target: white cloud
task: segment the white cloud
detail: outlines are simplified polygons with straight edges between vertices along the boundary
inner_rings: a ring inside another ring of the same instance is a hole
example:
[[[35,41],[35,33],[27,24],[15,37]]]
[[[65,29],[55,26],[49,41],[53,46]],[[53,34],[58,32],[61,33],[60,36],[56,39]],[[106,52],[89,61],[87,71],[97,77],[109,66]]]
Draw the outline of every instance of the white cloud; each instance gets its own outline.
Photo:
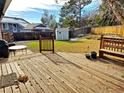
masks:
[[[46,9],[50,9],[52,8],[48,6],[51,5],[63,5],[65,1],[63,1],[59,0],[59,4],[56,3],[55,0],[12,0],[12,1],[8,9],[8,10],[15,11],[36,11],[31,9],[36,8]]]
[[[102,4],[102,0],[98,0],[99,4]]]

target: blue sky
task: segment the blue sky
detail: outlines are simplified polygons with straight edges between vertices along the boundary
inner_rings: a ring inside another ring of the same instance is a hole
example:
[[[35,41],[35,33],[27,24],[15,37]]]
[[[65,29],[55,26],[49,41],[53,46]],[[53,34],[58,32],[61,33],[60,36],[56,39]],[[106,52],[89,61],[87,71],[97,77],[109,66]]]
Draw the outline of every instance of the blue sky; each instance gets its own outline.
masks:
[[[12,0],[12,1],[5,15],[7,16],[16,17],[22,18],[32,23],[40,23],[40,20],[44,10],[48,10],[50,14],[53,14],[56,18],[57,21],[59,18],[59,11],[61,8],[61,6],[68,0],[63,1],[61,0],[57,1],[59,2],[58,4],[54,1],[56,0]],[[99,9],[99,6],[101,2],[100,0],[92,0],[92,3],[88,5],[83,9],[82,10],[82,16],[86,16],[91,14],[95,11]]]

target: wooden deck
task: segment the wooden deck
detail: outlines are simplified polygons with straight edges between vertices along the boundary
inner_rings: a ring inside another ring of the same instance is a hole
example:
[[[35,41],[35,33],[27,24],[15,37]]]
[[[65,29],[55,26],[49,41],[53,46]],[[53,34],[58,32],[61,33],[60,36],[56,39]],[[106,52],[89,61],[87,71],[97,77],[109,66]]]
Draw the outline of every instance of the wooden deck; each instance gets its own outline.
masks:
[[[47,53],[43,54],[37,53],[36,54],[32,53],[27,55],[20,56],[19,58],[11,57],[11,61],[9,60],[0,64],[0,75],[5,75],[10,73],[15,72],[18,76],[22,74],[28,75],[29,79],[25,84],[23,83],[19,83],[19,86],[15,85],[3,88],[0,89],[0,93],[123,93],[124,91],[124,78],[121,77],[121,74],[124,73],[124,68],[120,66],[113,64],[101,62],[99,60],[93,61],[87,60],[83,54],[71,53],[64,53],[60,52],[55,54],[51,53]]]

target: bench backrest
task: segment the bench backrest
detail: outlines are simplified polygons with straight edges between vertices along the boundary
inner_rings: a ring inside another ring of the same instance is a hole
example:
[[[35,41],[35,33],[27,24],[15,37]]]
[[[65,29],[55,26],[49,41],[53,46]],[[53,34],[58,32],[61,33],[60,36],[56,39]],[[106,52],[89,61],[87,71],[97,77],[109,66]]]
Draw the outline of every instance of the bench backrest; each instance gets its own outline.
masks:
[[[124,53],[124,38],[120,38],[108,37],[104,37],[102,34],[101,38],[100,49],[104,49],[114,51],[120,52]]]

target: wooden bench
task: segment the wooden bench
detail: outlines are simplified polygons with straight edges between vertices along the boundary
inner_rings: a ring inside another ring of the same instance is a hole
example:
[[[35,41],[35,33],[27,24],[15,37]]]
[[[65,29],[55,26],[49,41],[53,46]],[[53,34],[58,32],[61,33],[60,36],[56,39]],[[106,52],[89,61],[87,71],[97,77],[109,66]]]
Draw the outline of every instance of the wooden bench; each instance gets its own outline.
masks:
[[[100,46],[99,55],[100,58],[104,56],[104,54],[106,54],[119,57],[124,58],[124,38],[116,37],[107,37],[102,35],[101,38]]]

